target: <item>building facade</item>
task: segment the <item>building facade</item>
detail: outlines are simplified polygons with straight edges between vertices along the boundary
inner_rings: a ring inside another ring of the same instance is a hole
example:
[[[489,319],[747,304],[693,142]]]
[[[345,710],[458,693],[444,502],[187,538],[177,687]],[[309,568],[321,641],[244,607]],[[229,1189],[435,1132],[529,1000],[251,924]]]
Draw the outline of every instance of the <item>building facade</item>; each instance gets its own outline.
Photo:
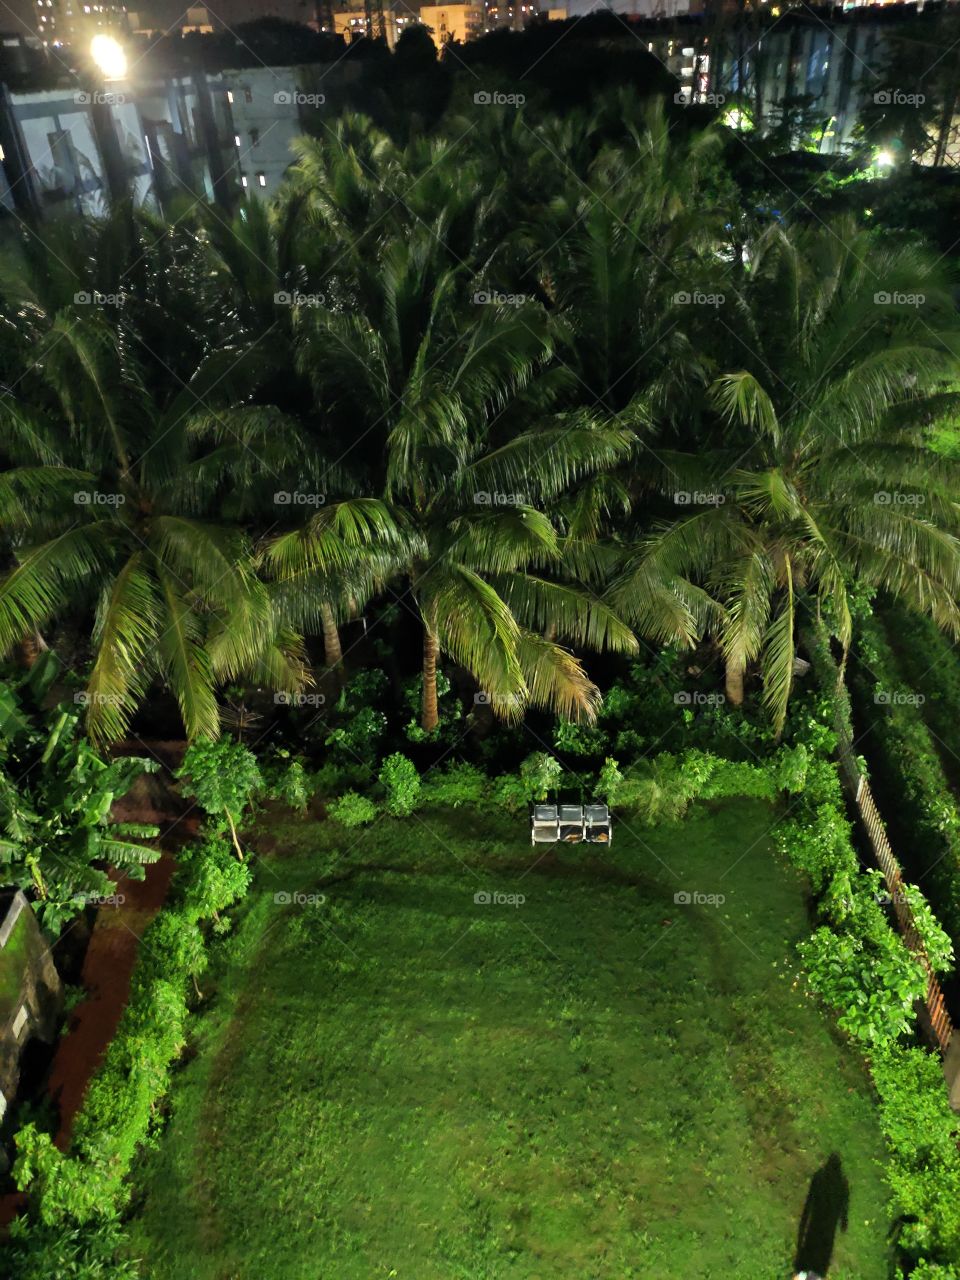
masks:
[[[315,128],[326,105],[325,95],[314,88],[307,89],[297,67],[263,67],[223,73],[222,79],[232,123],[233,153],[230,158],[230,181],[248,195],[267,197],[275,195],[293,159],[292,141],[303,134],[306,116],[313,115]]]
[[[420,20],[429,30],[438,48],[455,41],[462,43],[476,38],[484,33],[486,26],[486,11],[482,5],[453,4],[455,5],[422,5],[420,9]]]

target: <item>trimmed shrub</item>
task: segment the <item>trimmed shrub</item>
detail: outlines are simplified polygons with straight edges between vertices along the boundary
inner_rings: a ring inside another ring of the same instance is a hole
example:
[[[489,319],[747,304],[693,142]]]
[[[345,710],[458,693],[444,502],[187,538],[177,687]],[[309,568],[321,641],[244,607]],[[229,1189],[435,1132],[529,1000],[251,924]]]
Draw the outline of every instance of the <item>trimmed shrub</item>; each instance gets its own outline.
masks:
[[[413,813],[418,804],[421,790],[421,780],[413,762],[400,753],[394,753],[384,760],[378,778],[387,793],[386,806],[387,812],[393,817],[406,817]]]
[[[467,762],[450,763],[444,770],[429,773],[422,779],[421,804],[427,808],[457,808],[482,804],[489,788],[488,780],[483,771]]]
[[[327,815],[333,820],[348,828],[353,829],[372,822],[377,817],[377,808],[374,802],[354,791],[348,791],[327,806]]]

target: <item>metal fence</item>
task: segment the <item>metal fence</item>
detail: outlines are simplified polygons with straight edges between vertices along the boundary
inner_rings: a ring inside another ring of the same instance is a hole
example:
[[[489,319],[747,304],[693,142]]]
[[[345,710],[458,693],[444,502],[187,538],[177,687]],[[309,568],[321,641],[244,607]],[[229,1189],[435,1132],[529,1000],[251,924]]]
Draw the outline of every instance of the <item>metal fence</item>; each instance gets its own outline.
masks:
[[[838,728],[838,753],[845,778],[849,786],[877,863],[884,877],[901,933],[910,950],[920,958],[927,972],[927,987],[924,1021],[932,1039],[944,1053],[954,1031],[940,984],[931,967],[910,906],[903,892],[904,879],[866,777],[861,770],[850,738],[843,726]]]

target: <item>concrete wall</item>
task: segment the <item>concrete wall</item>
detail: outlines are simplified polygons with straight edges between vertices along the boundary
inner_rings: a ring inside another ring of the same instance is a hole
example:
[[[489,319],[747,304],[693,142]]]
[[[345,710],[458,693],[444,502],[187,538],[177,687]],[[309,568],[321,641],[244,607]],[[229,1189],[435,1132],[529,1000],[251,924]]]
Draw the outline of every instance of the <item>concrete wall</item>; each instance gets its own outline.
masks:
[[[28,1041],[35,1037],[49,1044],[54,1038],[63,1001],[63,986],[31,906],[20,890],[11,896],[5,895],[0,906],[0,967],[6,962],[9,969],[2,974],[5,997],[0,1026],[0,1117],[15,1097],[19,1081],[21,1054]]]
[[[325,111],[325,94],[314,87],[307,91],[302,84],[300,69],[288,67],[264,67],[223,73],[222,80],[232,118],[233,134],[231,138],[230,180],[243,194],[268,198],[274,196],[294,158],[291,148],[292,141],[304,132],[302,119],[310,115],[315,130]]]

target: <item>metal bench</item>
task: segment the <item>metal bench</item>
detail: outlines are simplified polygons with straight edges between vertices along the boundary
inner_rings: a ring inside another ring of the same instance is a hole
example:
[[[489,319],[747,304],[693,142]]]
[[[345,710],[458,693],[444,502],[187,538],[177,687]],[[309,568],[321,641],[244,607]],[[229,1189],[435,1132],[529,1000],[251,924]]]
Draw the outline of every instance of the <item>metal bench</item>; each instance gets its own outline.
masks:
[[[560,841],[568,843],[610,843],[612,839],[612,824],[607,804],[576,805],[566,804],[534,804],[531,817],[531,843],[554,843]]]
[[[554,843],[560,839],[560,830],[558,810],[557,805],[541,804],[534,805],[531,823],[531,843]]]

